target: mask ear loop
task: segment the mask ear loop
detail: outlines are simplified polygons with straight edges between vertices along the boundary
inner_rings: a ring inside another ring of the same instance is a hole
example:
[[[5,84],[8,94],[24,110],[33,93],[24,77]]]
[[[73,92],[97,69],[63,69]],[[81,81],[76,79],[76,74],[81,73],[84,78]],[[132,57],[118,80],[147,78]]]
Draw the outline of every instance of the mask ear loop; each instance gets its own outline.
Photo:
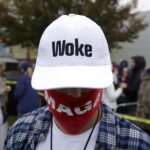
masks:
[[[51,132],[50,133],[50,139],[51,137],[50,141],[51,139],[50,146],[50,150],[52,150],[53,146],[52,143],[53,145],[53,135],[52,137],[53,133],[53,130],[52,132],[53,126],[53,115],[51,115],[51,123],[50,128]]]
[[[98,113],[95,123],[89,136],[85,145],[84,150],[86,150],[86,148],[88,144],[94,130],[98,121],[99,117],[99,110],[98,108]]]

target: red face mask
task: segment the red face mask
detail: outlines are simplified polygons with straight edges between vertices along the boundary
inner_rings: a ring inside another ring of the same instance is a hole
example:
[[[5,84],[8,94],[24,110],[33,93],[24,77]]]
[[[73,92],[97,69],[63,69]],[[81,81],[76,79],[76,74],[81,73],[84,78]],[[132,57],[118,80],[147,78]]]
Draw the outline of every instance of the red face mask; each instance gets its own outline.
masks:
[[[51,91],[45,91],[45,98],[48,104],[50,110],[53,115],[57,121],[66,132],[70,134],[79,134],[82,130],[85,125],[91,120],[93,116],[96,112],[101,102],[102,94],[102,90],[100,89],[98,90],[94,90],[84,93],[82,96],[76,97],[71,96],[64,93],[60,93],[55,91],[49,90]]]

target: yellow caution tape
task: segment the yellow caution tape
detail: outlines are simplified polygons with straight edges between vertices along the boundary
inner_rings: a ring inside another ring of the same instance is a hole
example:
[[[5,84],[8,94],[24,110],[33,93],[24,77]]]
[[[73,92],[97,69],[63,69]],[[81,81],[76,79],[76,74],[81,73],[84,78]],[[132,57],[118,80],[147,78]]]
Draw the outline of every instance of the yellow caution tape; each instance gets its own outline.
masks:
[[[44,93],[42,92],[38,92],[39,97],[40,96],[43,96],[44,98]]]
[[[13,85],[17,83],[17,81],[14,81],[8,80],[7,79],[6,84]]]
[[[131,120],[129,121],[141,122],[139,123],[149,124],[150,126],[150,120],[137,117],[123,114],[118,114],[121,116],[126,119]]]

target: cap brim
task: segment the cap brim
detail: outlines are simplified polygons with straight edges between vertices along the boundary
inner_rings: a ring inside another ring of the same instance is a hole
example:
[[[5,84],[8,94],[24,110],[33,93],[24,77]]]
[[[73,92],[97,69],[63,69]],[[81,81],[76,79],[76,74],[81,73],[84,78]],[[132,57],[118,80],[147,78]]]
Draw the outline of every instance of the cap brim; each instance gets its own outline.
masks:
[[[34,89],[41,90],[51,89],[66,88],[93,88],[91,89],[105,88],[111,85],[113,81],[113,79],[110,65],[106,65],[102,66],[68,66],[56,67],[52,67],[36,66],[32,77],[32,86]]]

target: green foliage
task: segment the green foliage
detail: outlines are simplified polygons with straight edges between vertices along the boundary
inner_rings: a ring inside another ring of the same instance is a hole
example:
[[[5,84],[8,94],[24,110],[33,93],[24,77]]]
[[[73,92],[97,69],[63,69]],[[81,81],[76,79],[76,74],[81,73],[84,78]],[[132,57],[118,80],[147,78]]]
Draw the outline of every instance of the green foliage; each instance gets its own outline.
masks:
[[[122,42],[127,41],[132,42],[133,39],[137,38],[138,32],[142,30],[146,27],[146,23],[144,22],[142,18],[139,18],[138,14],[131,14],[130,9],[136,6],[136,2],[135,0],[129,5],[125,6],[121,8],[118,7],[118,0],[95,0],[93,3],[92,0],[60,0],[58,1],[52,0],[6,0],[4,1],[0,1],[0,38],[2,42],[8,45],[15,45],[20,44],[23,46],[28,46],[37,47],[39,42],[40,37],[45,28],[55,19],[59,16],[63,14],[67,14],[72,13],[85,15],[87,16],[99,24],[102,28],[105,34],[109,44],[110,48],[118,48],[119,46],[118,42]]]

